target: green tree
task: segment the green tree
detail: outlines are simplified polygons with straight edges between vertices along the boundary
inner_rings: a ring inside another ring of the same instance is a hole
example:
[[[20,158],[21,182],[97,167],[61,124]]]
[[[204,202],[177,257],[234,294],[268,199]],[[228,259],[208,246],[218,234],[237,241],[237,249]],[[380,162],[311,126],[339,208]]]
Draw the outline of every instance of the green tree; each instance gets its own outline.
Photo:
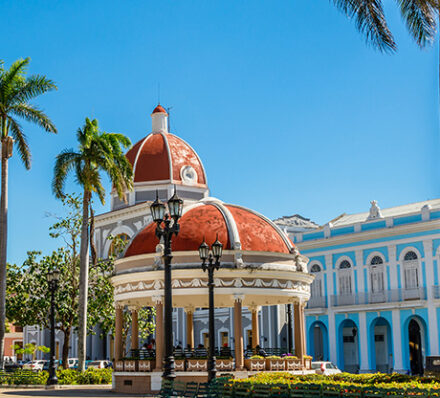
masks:
[[[356,27],[361,33],[365,35],[366,41],[381,51],[388,52],[394,52],[397,48],[393,35],[389,28],[385,17],[382,0],[332,0],[335,5],[339,9],[350,18],[354,20]],[[402,18],[405,22],[411,36],[416,41],[417,45],[423,48],[429,43],[434,41],[436,30],[436,20],[439,8],[439,0],[396,0],[397,6],[399,7]]]
[[[67,195],[62,200],[67,210],[65,217],[58,217],[56,222],[50,229],[50,235],[54,238],[60,238],[64,239],[65,247],[55,250],[51,255],[40,257],[39,252],[28,252],[28,257],[22,266],[11,265],[8,267],[7,312],[8,319],[21,325],[38,325],[44,328],[49,327],[50,298],[48,294],[48,287],[46,276],[49,270],[57,267],[60,271],[59,286],[55,296],[57,329],[63,332],[64,342],[62,349],[62,356],[63,366],[67,368],[68,351],[71,334],[78,324],[79,293],[78,295],[80,266],[78,249],[80,245],[80,237],[82,222],[82,204],[79,197]],[[89,283],[88,318],[87,331],[92,334],[94,324],[111,325],[114,321],[113,294],[113,287],[110,280],[114,267],[114,258],[104,261],[99,261],[89,269]],[[111,331],[108,327],[105,332]]]
[[[36,124],[48,132],[57,133],[56,127],[44,112],[29,102],[35,98],[49,91],[56,89],[54,82],[41,75],[33,75],[26,77],[27,67],[31,59],[27,58],[15,61],[8,70],[3,67],[3,61],[0,61],[0,126],[1,156],[1,186],[0,209],[0,368],[4,367],[3,355],[4,351],[5,313],[6,273],[7,251],[7,235],[8,187],[8,160],[12,156],[14,141],[18,151],[19,155],[27,170],[31,168],[31,155],[26,137],[20,124],[19,119]]]
[[[74,172],[77,182],[83,187],[83,199],[80,256],[79,305],[78,348],[79,369],[84,372],[85,366],[86,340],[87,310],[87,295],[89,259],[89,210],[92,193],[96,193],[103,204],[105,200],[105,192],[101,179],[101,172],[108,175],[120,199],[125,199],[125,193],[133,187],[133,175],[131,165],[123,153],[123,148],[129,148],[131,144],[130,140],[122,134],[101,132],[98,127],[98,121],[86,118],[85,125],[76,132],[79,145],[78,151],[71,150],[65,150],[57,156],[54,169],[53,190],[54,194],[61,199],[64,195],[64,188],[67,177],[70,171]]]

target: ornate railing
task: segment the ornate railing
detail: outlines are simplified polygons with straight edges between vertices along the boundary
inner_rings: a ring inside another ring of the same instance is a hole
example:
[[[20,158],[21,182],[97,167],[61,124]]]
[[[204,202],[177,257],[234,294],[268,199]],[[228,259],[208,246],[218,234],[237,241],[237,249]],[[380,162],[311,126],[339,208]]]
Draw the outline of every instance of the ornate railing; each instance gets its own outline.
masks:
[[[244,350],[244,356],[248,358],[254,355],[267,356],[282,356],[288,353],[288,349],[285,348],[262,347],[258,349],[252,348],[254,349],[249,348]],[[174,358],[199,358],[203,359],[208,357],[208,349],[206,348],[184,349],[174,348]],[[139,360],[151,359],[155,358],[156,354],[154,349],[132,349],[129,353],[128,358]],[[227,347],[222,347],[220,348],[216,347],[214,351],[216,357],[220,358],[235,357],[235,351]]]
[[[307,303],[307,309],[316,308],[326,308],[328,307],[327,302],[327,298],[324,296],[320,296],[322,297],[310,297],[309,301]]]
[[[383,303],[400,302],[410,300],[426,300],[426,287],[418,287],[420,288],[408,289],[398,289],[388,290],[381,292],[361,292],[349,295],[335,295],[331,296],[331,306],[342,306],[359,305]]]

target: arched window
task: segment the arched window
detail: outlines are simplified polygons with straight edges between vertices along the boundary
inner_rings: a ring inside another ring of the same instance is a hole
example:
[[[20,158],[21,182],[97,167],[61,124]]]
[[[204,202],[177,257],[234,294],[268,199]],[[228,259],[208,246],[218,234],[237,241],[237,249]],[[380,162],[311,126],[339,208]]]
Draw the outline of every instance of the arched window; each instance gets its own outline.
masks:
[[[410,251],[405,254],[403,264],[404,275],[405,289],[409,290],[413,289],[417,289],[419,286],[419,269],[418,256],[414,251]]]
[[[123,233],[121,233],[114,237],[112,241],[111,242],[108,255],[110,256],[114,256],[118,257],[122,252],[127,244],[129,242],[130,238],[127,234]]]
[[[372,259],[370,264],[372,265],[376,265],[383,264],[383,259],[379,256],[374,256]]]
[[[370,268],[370,273],[371,293],[382,293],[384,290],[384,278],[383,265],[383,261],[382,257],[378,256],[374,256],[370,262],[371,267]]]
[[[317,273],[321,271],[321,269],[319,265],[318,264],[314,264],[314,266],[313,264],[310,270],[311,273]]]
[[[322,275],[320,274],[321,270],[321,267],[317,264],[313,264],[310,270],[310,272],[315,274],[315,278],[311,285],[311,297],[322,297]]]
[[[339,294],[342,295],[351,295],[352,293],[352,283],[351,268],[351,264],[348,260],[344,260],[340,263],[339,268],[339,273],[338,271],[339,280]]]
[[[417,254],[414,251],[410,251],[406,253],[404,257],[404,261],[408,261],[417,260],[418,258]]]

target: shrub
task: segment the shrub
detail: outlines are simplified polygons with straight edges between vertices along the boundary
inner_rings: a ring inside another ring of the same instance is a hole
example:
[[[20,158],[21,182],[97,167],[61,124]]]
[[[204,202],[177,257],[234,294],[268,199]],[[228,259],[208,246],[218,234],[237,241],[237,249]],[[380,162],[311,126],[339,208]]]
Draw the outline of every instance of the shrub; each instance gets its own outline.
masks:
[[[82,373],[72,369],[61,369],[57,370],[58,383],[65,385],[88,384],[110,384],[112,381],[112,369],[97,369],[91,368]],[[47,381],[48,375],[47,371],[34,372],[27,370],[20,370],[22,369],[0,376],[0,384],[17,385],[45,385]]]

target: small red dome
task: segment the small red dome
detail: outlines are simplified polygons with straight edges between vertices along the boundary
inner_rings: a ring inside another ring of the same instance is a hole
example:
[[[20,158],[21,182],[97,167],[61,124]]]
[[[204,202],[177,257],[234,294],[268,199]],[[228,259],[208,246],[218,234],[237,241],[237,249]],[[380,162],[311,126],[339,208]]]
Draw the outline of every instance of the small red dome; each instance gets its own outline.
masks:
[[[147,136],[138,142],[128,151],[126,155],[133,167],[134,179],[134,183],[149,182],[156,182],[156,181],[190,185],[201,187],[207,187],[207,178],[202,163],[197,154],[190,145],[180,138],[170,133],[152,133]]]
[[[166,110],[159,104],[159,106],[158,104],[154,110],[153,110],[152,114],[159,113],[163,113],[167,114]]]
[[[247,251],[290,253],[294,246],[287,236],[271,221],[263,216],[251,210],[235,205],[226,204],[212,198],[206,198],[185,211],[179,222],[180,226],[180,233],[172,240],[172,251],[197,251],[204,238],[209,245],[215,241],[217,234],[225,250],[239,249]],[[159,242],[155,234],[156,224],[152,222],[137,234],[126,251],[125,257],[156,252],[156,247]]]

